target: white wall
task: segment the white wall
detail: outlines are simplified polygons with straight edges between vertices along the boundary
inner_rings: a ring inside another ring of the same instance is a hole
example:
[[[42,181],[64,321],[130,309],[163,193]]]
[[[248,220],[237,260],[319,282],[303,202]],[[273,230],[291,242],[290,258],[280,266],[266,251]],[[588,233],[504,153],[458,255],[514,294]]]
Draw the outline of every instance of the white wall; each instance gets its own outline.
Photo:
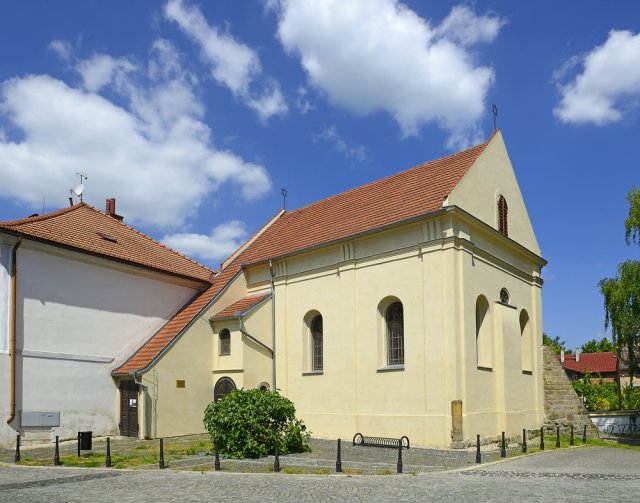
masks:
[[[118,430],[118,390],[110,373],[156,331],[196,293],[195,285],[138,268],[24,241],[17,253],[17,352],[16,419],[7,427],[4,417],[0,418],[0,444],[14,443],[16,430],[20,427],[21,412],[60,412],[61,426],[50,431],[50,436],[59,435],[63,438],[76,437],[77,431],[92,430],[96,435],[116,434]],[[4,376],[9,359],[2,357],[0,373]],[[9,411],[3,395],[2,412]]]

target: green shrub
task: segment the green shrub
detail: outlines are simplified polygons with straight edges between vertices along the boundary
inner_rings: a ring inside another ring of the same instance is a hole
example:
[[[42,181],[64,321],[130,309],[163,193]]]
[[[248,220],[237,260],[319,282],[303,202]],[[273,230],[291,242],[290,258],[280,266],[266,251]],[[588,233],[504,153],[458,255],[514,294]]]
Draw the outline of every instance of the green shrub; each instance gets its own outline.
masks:
[[[234,390],[217,402],[210,403],[205,410],[204,423],[213,443],[218,438],[220,451],[227,457],[240,458],[256,458],[274,453],[275,441],[279,440],[281,454],[310,450],[308,444],[310,435],[303,422],[295,418],[295,408],[292,402],[278,393],[253,389],[251,390]]]

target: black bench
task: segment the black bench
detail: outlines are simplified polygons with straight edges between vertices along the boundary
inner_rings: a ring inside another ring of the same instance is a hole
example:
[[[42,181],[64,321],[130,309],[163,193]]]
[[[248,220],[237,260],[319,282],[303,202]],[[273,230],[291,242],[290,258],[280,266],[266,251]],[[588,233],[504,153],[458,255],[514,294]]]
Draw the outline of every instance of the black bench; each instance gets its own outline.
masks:
[[[403,436],[400,438],[378,437],[374,436],[365,436],[360,433],[356,433],[353,438],[353,446],[359,445],[389,448],[393,448],[397,449],[401,447],[409,450],[410,444],[407,436]]]

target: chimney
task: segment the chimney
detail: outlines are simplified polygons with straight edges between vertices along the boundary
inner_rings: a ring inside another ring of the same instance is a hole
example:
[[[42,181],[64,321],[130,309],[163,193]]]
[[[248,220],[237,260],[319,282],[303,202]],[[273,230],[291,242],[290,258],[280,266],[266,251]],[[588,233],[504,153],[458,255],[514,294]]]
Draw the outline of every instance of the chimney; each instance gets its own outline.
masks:
[[[564,363],[565,359],[565,355],[564,350],[561,350],[560,355],[560,359],[561,363]]]
[[[575,361],[578,362],[580,361],[580,348],[576,348],[575,353]]]
[[[123,217],[120,215],[116,214],[116,199],[114,198],[108,198],[110,199],[106,199],[106,211],[105,209],[106,214],[119,221],[123,221]]]

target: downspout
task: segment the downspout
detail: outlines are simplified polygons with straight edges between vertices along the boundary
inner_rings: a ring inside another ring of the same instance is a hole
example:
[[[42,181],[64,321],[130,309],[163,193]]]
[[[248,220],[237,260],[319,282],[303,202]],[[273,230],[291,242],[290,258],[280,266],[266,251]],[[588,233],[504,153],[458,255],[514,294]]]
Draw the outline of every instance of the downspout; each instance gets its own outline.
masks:
[[[272,264],[272,260],[269,259],[270,284],[271,290],[272,314],[272,345],[271,349],[272,353],[272,390],[274,393],[277,389],[276,384],[276,336],[275,313],[275,290],[273,270]]]
[[[12,249],[11,262],[11,310],[10,343],[9,354],[10,352],[10,414],[7,420],[8,425],[15,419],[16,405],[16,338],[17,316],[17,302],[16,287],[17,283],[16,279],[17,275],[17,250],[22,242],[22,237],[19,237]]]

